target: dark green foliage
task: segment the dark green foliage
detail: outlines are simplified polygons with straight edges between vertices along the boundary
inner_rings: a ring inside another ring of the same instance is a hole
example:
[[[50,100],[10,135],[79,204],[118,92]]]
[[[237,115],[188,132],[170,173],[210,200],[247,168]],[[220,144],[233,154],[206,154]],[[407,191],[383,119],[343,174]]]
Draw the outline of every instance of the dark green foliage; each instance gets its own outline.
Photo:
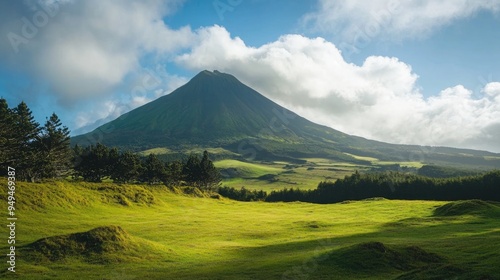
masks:
[[[58,178],[67,175],[71,166],[71,155],[69,129],[62,125],[57,115],[54,112],[47,121],[42,129],[42,133],[37,144],[38,151],[41,163],[43,167],[43,172],[42,177],[47,178]]]
[[[151,154],[143,161],[141,170],[139,175],[139,179],[141,182],[145,182],[149,184],[156,184],[161,182],[165,180],[166,172],[164,163],[158,159],[158,158],[155,154]]]
[[[15,127],[14,132],[16,137],[15,137],[18,142],[18,148],[27,148],[30,143],[34,142],[37,138],[40,131],[39,123],[35,121],[31,111],[28,107],[26,103],[21,102],[17,107],[13,109],[14,114],[14,121]]]
[[[244,187],[243,187],[239,190],[232,187],[222,186],[224,187],[219,187],[217,192],[221,195],[228,198],[240,201],[261,201],[265,200],[266,197],[268,193],[262,190],[256,191],[258,190],[249,190]]]
[[[197,155],[191,154],[188,158],[186,162],[183,167],[183,171],[182,171],[185,182],[189,185],[197,185],[197,183],[201,181],[201,176],[200,160],[198,156]]]
[[[42,162],[39,156],[37,146],[40,139],[39,134],[41,130],[38,123],[35,121],[31,111],[25,103],[22,102],[13,110],[14,114],[14,136],[15,142],[14,146],[15,152],[13,159],[13,165],[19,170],[18,175],[19,179],[33,181],[41,177],[43,170],[40,169]]]
[[[102,182],[103,179],[109,178],[116,182],[121,183],[134,182],[136,181],[151,184],[163,183],[168,186],[172,186],[179,185],[184,182],[191,186],[207,190],[211,190],[218,186],[221,180],[220,172],[215,167],[209,157],[208,152],[205,151],[201,160],[197,155],[190,155],[185,163],[178,161],[174,161],[169,163],[165,163],[154,154],[150,154],[142,160],[138,155],[131,152],[132,151],[119,152],[117,148],[109,148],[103,144],[99,144],[89,146],[83,149],[78,145],[73,148],[74,178],[83,178],[83,180],[93,182]]]
[[[200,184],[203,189],[207,189],[208,190],[212,189],[216,187],[220,184],[221,180],[220,172],[217,170],[213,163],[209,158],[209,155],[207,151],[204,151],[200,164]]]
[[[42,128],[35,120],[31,112],[26,103],[22,102],[13,109],[9,109],[5,99],[0,99],[0,166],[2,175],[5,171],[7,166],[15,167],[18,180],[34,181],[45,178],[57,178],[66,176],[70,170],[71,164],[70,165],[71,156],[69,130],[61,122],[55,113],[50,116]]]
[[[165,169],[166,171],[166,175],[164,183],[168,186],[173,186],[180,185],[180,184],[183,179],[183,163],[177,160],[176,160],[169,163],[166,163]]]
[[[113,163],[110,160],[110,149],[104,145],[98,143],[98,144],[89,146],[84,149],[80,152],[81,154],[76,156],[79,158],[76,160],[78,164],[74,168],[77,176],[81,176],[85,181],[96,182],[100,182],[106,177],[110,176],[111,167]]]
[[[283,201],[284,202],[302,201],[311,202],[309,197],[310,197],[312,192],[311,191],[289,188],[291,189],[284,188],[283,190],[277,191],[273,191],[267,196],[265,200],[269,202]]]
[[[470,176],[479,174],[480,172],[471,170],[448,167],[432,165],[425,165],[418,169],[417,174],[420,175],[435,178],[447,178],[463,176]]]
[[[150,171],[149,169],[145,169],[142,164],[139,156],[129,151],[127,151],[120,153],[117,148],[111,148],[99,143],[98,144],[89,146],[82,149],[78,144],[73,149],[74,178],[82,177],[84,181],[95,182],[99,182],[108,177],[116,182],[123,183],[132,182],[138,180],[139,176],[143,176],[144,180],[148,182],[148,175],[145,173]],[[148,164],[147,168],[152,168]],[[164,163],[160,162],[160,166]]]
[[[131,182],[135,181],[138,177],[141,170],[141,161],[139,156],[129,151],[126,151],[119,155],[112,167],[111,178],[114,182],[124,183]]]
[[[321,182],[316,190],[302,190],[286,189],[279,191],[274,191],[269,194],[265,201],[299,201],[319,203],[332,203],[350,200],[357,200],[378,197],[383,197],[389,199],[432,200],[441,200],[445,201],[475,199],[500,201],[500,171],[492,171],[483,175],[479,175],[467,177],[461,177],[445,179],[437,179],[410,174],[393,172],[361,174],[357,172],[335,182]]]
[[[4,175],[3,174],[7,168],[7,164],[13,163],[15,157],[17,141],[14,135],[14,120],[15,116],[13,111],[8,107],[6,100],[2,98],[0,101],[0,168],[2,169],[0,174]]]
[[[203,189],[209,190],[213,189],[219,185],[221,181],[220,173],[215,167],[210,159],[207,151],[204,151],[203,155],[201,159],[197,156],[193,154],[189,156],[182,170],[183,176],[186,183],[193,186]]]
[[[120,153],[116,147],[111,147],[113,148],[107,148],[109,149],[108,154],[107,162],[109,166],[109,167],[108,171],[111,176],[113,174],[113,170],[119,162],[121,154]]]

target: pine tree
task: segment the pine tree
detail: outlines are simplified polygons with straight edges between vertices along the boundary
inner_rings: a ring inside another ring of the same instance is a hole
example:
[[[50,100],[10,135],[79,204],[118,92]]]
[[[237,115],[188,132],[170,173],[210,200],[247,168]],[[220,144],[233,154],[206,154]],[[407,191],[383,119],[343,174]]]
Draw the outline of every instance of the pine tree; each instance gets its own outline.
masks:
[[[163,162],[154,154],[150,154],[143,163],[141,172],[139,177],[142,182],[146,182],[151,185],[160,182],[164,180],[165,174],[165,168]]]
[[[35,141],[41,160],[42,176],[45,178],[57,178],[66,175],[69,171],[71,163],[70,133],[68,128],[62,125],[60,120],[54,112],[47,121],[42,129],[42,134],[39,139]]]
[[[182,177],[183,165],[180,161],[174,161],[167,164],[166,165],[166,175],[165,179],[164,184],[168,186],[172,186],[179,185],[182,180],[183,176]]]
[[[210,190],[218,186],[221,181],[220,173],[216,168],[213,163],[209,158],[209,155],[207,151],[204,151],[202,159],[200,163],[200,168],[199,166],[200,174],[200,183],[199,181],[200,186],[208,190]]]
[[[80,164],[82,161],[83,153],[84,151],[82,147],[77,144],[72,148],[72,162],[73,170],[75,171],[73,174],[73,179],[77,179],[78,175],[76,173],[77,168]]]
[[[108,164],[109,158],[109,148],[104,145],[98,143],[94,146],[92,145],[87,147],[83,150],[78,158],[79,163],[75,167],[75,171],[77,176],[82,176],[85,181],[96,182],[101,182],[105,177],[109,176],[109,168]]]
[[[111,179],[116,172],[116,170],[120,157],[120,153],[118,149],[119,148],[113,147],[109,149],[107,157],[105,160],[106,170],[105,172]]]
[[[14,129],[13,134],[15,154],[13,158],[13,166],[18,170],[18,178],[26,180],[33,181],[40,177],[42,172],[39,152],[37,149],[36,143],[39,139],[40,128],[38,123],[35,121],[31,111],[25,103],[22,102],[13,110],[14,114]]]
[[[129,151],[124,151],[119,157],[116,164],[114,164],[113,171],[111,175],[111,179],[116,182],[125,183],[133,181],[138,179],[139,173],[140,167],[141,169],[141,164],[139,156]]]
[[[201,176],[200,161],[199,157],[193,154],[191,154],[188,158],[186,162],[183,167],[183,171],[182,171],[184,179],[187,183],[195,187],[199,187],[199,184],[201,180]]]
[[[0,101],[0,167],[1,169],[0,174],[3,175],[8,165],[13,163],[15,155],[16,149],[15,151],[16,142],[14,136],[14,113],[9,108],[6,100],[2,98]]]

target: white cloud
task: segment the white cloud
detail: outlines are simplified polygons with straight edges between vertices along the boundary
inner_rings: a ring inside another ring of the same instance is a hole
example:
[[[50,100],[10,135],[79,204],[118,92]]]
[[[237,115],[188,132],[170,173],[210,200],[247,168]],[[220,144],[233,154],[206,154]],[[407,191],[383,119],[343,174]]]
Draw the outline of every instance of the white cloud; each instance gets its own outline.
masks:
[[[491,82],[486,85],[483,90],[484,93],[489,96],[496,99],[500,98],[500,82]]]
[[[140,60],[146,55],[162,56],[191,45],[192,33],[189,27],[173,30],[164,24],[162,17],[175,10],[179,1],[165,1],[155,0],[145,1],[127,0],[123,1],[113,0],[105,1],[87,0],[85,1],[44,1],[48,3],[56,2],[52,13],[45,12],[46,6],[35,1],[28,1],[17,3],[3,3],[4,12],[9,11],[12,15],[0,13],[4,17],[0,18],[2,34],[16,34],[21,41],[11,41],[6,35],[0,45],[0,52],[10,59],[10,63],[16,65],[23,71],[31,74],[33,78],[48,86],[63,104],[72,104],[77,101],[112,94],[115,87],[121,85],[127,77],[140,69]],[[35,27],[31,32],[22,32],[28,29],[29,23]]]
[[[91,131],[101,125],[113,120],[126,113],[136,108],[152,101],[173,91],[187,82],[187,78],[176,75],[169,74],[166,70],[164,65],[158,65],[153,69],[147,68],[141,69],[141,72],[136,74],[136,78],[127,86],[123,88],[121,92],[98,103],[92,101],[92,107],[88,110],[84,110],[77,114],[74,125],[77,129],[72,134],[77,135]]]
[[[218,26],[202,28],[194,32],[187,27],[174,30],[165,25],[162,18],[176,8],[178,1],[90,0],[86,1],[48,0],[44,3],[58,3],[60,9],[26,39],[26,43],[19,43],[17,55],[6,35],[0,41],[0,60],[3,68],[7,64],[31,75],[34,81],[47,85],[63,104],[80,104],[82,100],[89,100],[93,106],[77,115],[76,127],[92,125],[96,119],[111,120],[128,111],[167,93],[186,82],[186,78],[168,74],[164,65],[149,72],[143,64],[167,63],[174,54],[188,48],[186,53],[174,58],[178,64],[193,70],[216,69],[233,74],[247,84],[281,104],[312,120],[348,133],[389,142],[486,148],[500,152],[500,83],[493,82],[485,85],[481,92],[473,92],[459,85],[444,90],[431,98],[424,98],[417,85],[418,76],[409,65],[395,58],[375,56],[368,57],[361,65],[346,62],[345,56],[336,45],[321,38],[309,38],[299,35],[286,35],[271,43],[257,47],[249,47],[239,38],[232,38],[225,28]],[[405,37],[428,33],[457,19],[468,17],[481,10],[499,11],[499,1],[467,1],[463,0],[429,1],[408,0],[393,6],[386,6],[392,2],[378,0],[370,1],[322,1],[319,12],[306,16],[305,20],[319,30],[338,30],[347,38],[361,29],[365,36],[382,35]],[[45,10],[37,1],[0,1],[0,31],[4,34],[11,32],[22,35],[24,18],[31,21]]]
[[[500,144],[496,130],[500,125],[500,83],[490,83],[486,85],[480,98],[474,98],[472,92],[460,85],[445,89],[436,95],[426,99],[422,95],[416,83],[418,78],[409,65],[394,58],[375,56],[368,57],[362,65],[347,63],[335,45],[321,38],[308,38],[298,35],[287,35],[274,42],[256,48],[248,47],[240,38],[232,38],[223,27],[215,26],[198,30],[198,41],[190,52],[180,55],[176,62],[192,70],[214,69],[233,74],[242,81],[268,97],[310,119],[348,133],[394,143],[423,144],[478,148],[500,151]]]
[[[450,24],[454,21],[472,16],[481,11],[491,11],[495,13],[500,11],[500,1],[494,0],[478,0],[474,1],[464,0],[407,0],[403,1],[395,0],[346,0],[342,1],[334,0],[320,0],[317,11],[307,14],[303,18],[304,25],[316,31],[341,37],[343,41],[350,43],[356,42],[361,44],[376,37],[382,37],[394,39],[401,39],[425,36],[442,27]]]

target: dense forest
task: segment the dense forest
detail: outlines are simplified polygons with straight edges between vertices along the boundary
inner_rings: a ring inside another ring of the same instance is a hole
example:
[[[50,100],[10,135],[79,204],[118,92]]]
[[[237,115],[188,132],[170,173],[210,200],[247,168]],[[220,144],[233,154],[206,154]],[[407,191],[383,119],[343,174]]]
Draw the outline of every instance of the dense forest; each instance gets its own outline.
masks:
[[[373,173],[361,174],[357,172],[343,179],[339,179],[334,182],[320,182],[317,189],[311,190],[287,189],[272,192],[264,199],[271,202],[280,201],[298,201],[318,203],[334,203],[349,200],[358,200],[376,197],[381,197],[389,199],[428,200],[439,200],[448,201],[455,200],[476,199],[500,201],[500,171],[492,171],[485,174],[465,177],[441,178],[432,178],[408,173],[392,172]]]
[[[207,190],[211,190],[218,186],[221,180],[220,174],[211,161],[208,152],[204,151],[201,158],[194,154],[189,155],[186,161],[180,161],[162,162],[154,153],[142,158],[138,155],[129,151],[120,152],[117,148],[110,148],[104,145],[98,144],[82,148],[77,145],[73,148],[74,154],[74,167],[73,178],[77,180],[80,178],[86,181],[95,182],[101,182],[106,179],[110,179],[117,183],[132,183],[134,182],[152,184],[157,184],[161,183],[170,186],[176,186],[181,184],[185,184]]]

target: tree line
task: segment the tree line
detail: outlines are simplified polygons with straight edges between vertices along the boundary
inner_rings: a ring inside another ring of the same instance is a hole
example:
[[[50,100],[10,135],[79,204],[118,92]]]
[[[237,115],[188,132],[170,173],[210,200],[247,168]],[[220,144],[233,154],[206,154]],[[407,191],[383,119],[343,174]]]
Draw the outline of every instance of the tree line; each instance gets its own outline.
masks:
[[[268,195],[266,191],[260,190],[250,190],[242,186],[239,190],[233,187],[223,186],[217,189],[217,192],[221,195],[228,198],[235,200],[242,201],[262,201],[266,199],[267,195]]]
[[[116,148],[111,148],[99,143],[83,148],[77,145],[73,148],[74,154],[74,178],[92,182],[101,182],[105,179],[110,179],[118,183],[126,183],[137,182],[151,184],[155,184],[162,183],[168,186],[173,186],[185,184],[203,189],[210,190],[219,185],[221,179],[220,174],[210,159],[207,151],[204,151],[202,157],[192,154],[184,161],[163,162],[154,153],[142,158],[137,154],[130,151],[125,151],[121,152]]]
[[[45,179],[65,178],[71,176],[75,179],[80,179],[92,182],[100,182],[105,179],[110,179],[115,182],[122,183],[138,182],[151,184],[162,183],[169,185],[187,184],[203,189],[211,189],[218,185],[221,180],[219,172],[215,167],[209,157],[208,152],[204,152],[201,158],[194,154],[189,156],[186,161],[162,162],[156,155],[152,154],[144,158],[130,151],[120,151],[116,148],[110,148],[102,144],[98,144],[85,147],[75,146],[71,148],[69,128],[63,126],[57,115],[53,112],[42,127],[34,118],[32,112],[24,102],[13,108],[9,108],[7,101],[2,98],[0,102],[0,175],[5,175],[8,166],[16,168],[16,179],[34,182]]]
[[[334,182],[321,182],[316,189],[312,190],[286,189],[272,192],[264,199],[269,202],[284,201],[282,202],[298,201],[318,203],[334,203],[349,200],[358,200],[376,197],[381,197],[389,199],[422,200],[439,200],[446,201],[476,199],[500,201],[500,171],[496,170],[480,175],[450,178],[431,178],[412,174],[396,172],[370,173],[364,174],[356,173]]]
[[[13,108],[9,108],[6,100],[2,98],[0,102],[0,174],[5,175],[8,165],[16,169],[16,178],[19,180],[34,181],[45,178],[56,178],[66,176],[71,168],[71,155],[69,129],[62,125],[58,116],[54,113],[48,118],[43,126],[34,120],[32,112],[24,102]]]

